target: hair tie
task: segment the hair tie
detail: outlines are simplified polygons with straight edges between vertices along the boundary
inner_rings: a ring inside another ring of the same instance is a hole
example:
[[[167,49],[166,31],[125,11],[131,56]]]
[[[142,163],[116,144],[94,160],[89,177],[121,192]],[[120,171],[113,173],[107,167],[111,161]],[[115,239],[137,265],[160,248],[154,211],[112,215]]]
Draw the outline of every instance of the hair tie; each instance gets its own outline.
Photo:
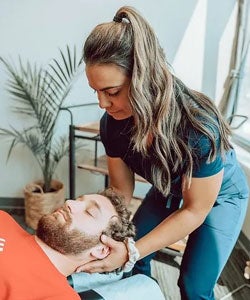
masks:
[[[122,17],[118,16],[115,15],[113,19],[114,22],[121,23],[122,21]]]

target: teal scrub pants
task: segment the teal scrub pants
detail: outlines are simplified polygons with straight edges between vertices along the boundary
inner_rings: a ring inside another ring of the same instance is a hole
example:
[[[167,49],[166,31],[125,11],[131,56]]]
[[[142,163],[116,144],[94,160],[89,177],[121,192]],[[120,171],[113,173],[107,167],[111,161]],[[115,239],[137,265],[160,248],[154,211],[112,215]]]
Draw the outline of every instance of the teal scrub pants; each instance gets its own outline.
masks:
[[[180,269],[180,276],[178,282],[182,299],[194,300],[203,299],[214,299],[213,289],[232,251],[241,230],[246,213],[248,201],[248,188],[244,176],[237,184],[242,186],[240,187],[241,193],[235,195],[233,189],[231,195],[229,189],[226,196],[218,198],[203,224],[190,234],[183,257]],[[172,213],[179,208],[181,202],[173,198],[170,207],[166,207],[166,198],[161,195],[156,189],[151,188],[135,215],[134,220],[137,230],[137,240],[149,232]],[[155,254],[151,254],[137,262],[133,270],[133,274],[142,273],[151,277],[150,261]]]

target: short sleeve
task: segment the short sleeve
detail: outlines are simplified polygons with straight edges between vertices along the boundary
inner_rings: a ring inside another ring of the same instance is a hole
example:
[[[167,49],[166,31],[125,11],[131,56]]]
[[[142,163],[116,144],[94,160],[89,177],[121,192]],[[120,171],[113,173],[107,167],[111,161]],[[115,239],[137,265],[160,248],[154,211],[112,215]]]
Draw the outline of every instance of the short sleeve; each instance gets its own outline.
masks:
[[[196,177],[199,178],[211,176],[216,174],[223,169],[224,165],[224,162],[221,154],[219,149],[220,143],[220,139],[218,131],[214,131],[216,140],[216,145],[217,151],[215,159],[213,161],[209,161],[209,155],[212,148],[212,146],[211,142],[209,138],[203,134],[199,133],[194,134],[196,138],[191,139],[192,148],[193,153],[194,163],[193,173],[192,177]],[[194,140],[196,140],[195,144]]]
[[[205,160],[200,161],[199,165],[194,169],[192,177],[196,177],[199,178],[211,176],[216,174],[222,170],[224,165],[223,166],[223,161],[221,156],[219,155],[217,155],[214,161],[210,162],[208,162]]]

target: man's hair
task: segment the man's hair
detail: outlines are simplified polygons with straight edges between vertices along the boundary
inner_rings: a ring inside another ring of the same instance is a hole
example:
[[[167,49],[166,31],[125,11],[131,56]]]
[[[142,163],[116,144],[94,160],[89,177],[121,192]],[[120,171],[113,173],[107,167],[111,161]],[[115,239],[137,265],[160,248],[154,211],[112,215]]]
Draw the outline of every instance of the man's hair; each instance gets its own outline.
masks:
[[[118,215],[118,217],[116,217],[112,218],[103,233],[117,241],[123,241],[128,237],[134,237],[135,235],[135,227],[131,219],[131,213],[127,208],[125,204],[124,197],[118,194],[111,188],[108,188],[99,193],[99,194],[108,198],[114,207]]]

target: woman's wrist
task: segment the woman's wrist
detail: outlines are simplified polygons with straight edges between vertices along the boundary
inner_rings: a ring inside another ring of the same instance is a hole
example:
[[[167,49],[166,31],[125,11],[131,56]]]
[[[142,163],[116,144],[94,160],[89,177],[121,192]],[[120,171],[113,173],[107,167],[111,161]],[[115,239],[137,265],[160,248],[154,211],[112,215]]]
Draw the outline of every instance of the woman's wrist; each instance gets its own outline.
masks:
[[[135,240],[134,242],[133,238],[126,238],[125,243],[125,244],[127,248],[129,260],[124,264],[123,268],[123,272],[128,273],[126,272],[130,272],[133,268],[137,260],[139,259],[140,255],[138,250],[135,245]]]

